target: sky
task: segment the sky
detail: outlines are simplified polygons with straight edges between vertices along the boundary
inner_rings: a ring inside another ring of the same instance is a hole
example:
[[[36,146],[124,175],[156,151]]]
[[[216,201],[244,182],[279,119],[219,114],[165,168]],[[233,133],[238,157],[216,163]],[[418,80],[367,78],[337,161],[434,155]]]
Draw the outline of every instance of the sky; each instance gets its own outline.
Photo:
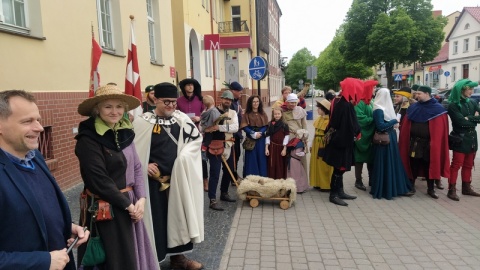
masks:
[[[287,62],[299,50],[305,47],[316,57],[329,45],[335,35],[336,31],[343,22],[353,0],[277,0],[281,10],[282,14],[280,18],[280,35],[281,57],[287,57]],[[448,15],[456,11],[462,11],[463,7],[470,7],[479,6],[480,0],[432,0],[433,10],[442,10],[443,16]]]

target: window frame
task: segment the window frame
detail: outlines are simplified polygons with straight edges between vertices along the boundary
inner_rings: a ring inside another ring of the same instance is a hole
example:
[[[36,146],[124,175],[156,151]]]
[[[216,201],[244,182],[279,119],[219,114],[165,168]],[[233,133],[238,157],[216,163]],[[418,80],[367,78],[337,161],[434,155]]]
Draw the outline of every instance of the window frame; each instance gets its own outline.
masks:
[[[150,60],[152,63],[156,63],[156,51],[155,30],[155,20],[153,12],[153,0],[146,0],[147,14],[148,34],[149,38],[149,42]]]
[[[469,38],[465,38],[467,39],[464,39],[463,50],[463,52],[468,52],[469,50]]]
[[[115,53],[115,44],[114,29],[114,25],[112,17],[112,0],[97,0],[97,11],[98,21],[99,39],[99,43],[102,48],[108,52]],[[108,21],[104,23],[103,17],[103,13],[108,14]],[[109,4],[108,5],[108,13],[102,8],[105,7],[105,3]],[[106,43],[104,35],[106,33],[110,40],[108,41]],[[105,23],[110,25],[105,26]],[[109,42],[112,44],[107,44]]]
[[[452,54],[457,54],[458,52],[458,41],[454,41],[453,44],[452,51],[453,49]]]

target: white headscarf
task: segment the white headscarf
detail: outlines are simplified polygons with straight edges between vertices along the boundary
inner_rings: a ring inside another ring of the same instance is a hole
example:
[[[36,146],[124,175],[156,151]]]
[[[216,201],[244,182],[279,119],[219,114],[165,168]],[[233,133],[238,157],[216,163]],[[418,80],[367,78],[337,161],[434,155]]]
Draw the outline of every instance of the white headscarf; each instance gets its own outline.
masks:
[[[390,90],[386,88],[380,88],[376,93],[373,110],[381,109],[384,113],[384,119],[385,121],[389,121],[393,119],[396,119],[396,113],[395,113],[390,93]]]

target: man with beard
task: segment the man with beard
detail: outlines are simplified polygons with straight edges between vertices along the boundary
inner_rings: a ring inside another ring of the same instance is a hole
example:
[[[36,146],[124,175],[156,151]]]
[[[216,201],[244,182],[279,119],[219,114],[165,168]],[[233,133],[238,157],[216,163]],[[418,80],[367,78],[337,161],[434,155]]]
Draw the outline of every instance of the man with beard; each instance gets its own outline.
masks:
[[[234,134],[238,131],[239,127],[237,113],[230,107],[234,97],[230,90],[227,90],[222,93],[220,106],[216,107],[220,114],[217,124],[204,129],[206,133],[212,133],[212,142],[217,141],[222,141],[224,146],[223,154],[216,155],[211,153],[211,151],[207,152],[207,156],[210,164],[209,179],[208,196],[210,200],[210,209],[220,211],[224,209],[218,206],[216,198],[216,192],[218,184],[221,166],[223,161],[227,160],[228,166],[230,170],[233,168],[233,161],[229,157],[234,153],[231,153],[235,143],[233,139]],[[228,168],[226,168],[224,163],[223,168],[223,175],[220,188],[221,193],[220,200],[230,202],[236,202],[228,195],[228,190],[230,183],[230,177],[226,177],[226,174],[230,175]]]
[[[153,85],[150,85],[145,88],[146,101],[145,101],[142,103],[143,113],[151,111],[155,109],[155,104],[154,87]]]
[[[204,236],[203,203],[201,155],[201,147],[202,137],[190,117],[180,111],[176,110],[178,91],[175,85],[166,82],[153,86],[156,100],[156,109],[152,112],[145,113],[134,121],[135,141],[136,149],[141,161],[145,177],[147,201],[145,207],[144,221],[159,262],[163,261],[166,257],[170,255],[170,266],[174,269],[203,269],[203,264],[187,259],[184,254],[192,251],[194,243],[203,242]]]
[[[427,179],[428,195],[435,199],[439,199],[434,189],[435,181],[438,189],[444,188],[440,182],[440,177],[450,177],[450,164],[448,142],[448,120],[447,111],[435,99],[431,98],[431,88],[427,86],[419,86],[417,93],[417,102],[413,104],[408,108],[404,119],[400,128],[399,148],[402,161],[405,169],[409,178],[412,182],[412,191],[415,192],[415,179],[419,176],[423,176]]]
[[[395,112],[397,115],[397,119],[400,124],[401,124],[401,120],[403,119],[406,112],[410,104],[409,100],[410,100],[412,96],[411,92],[411,88],[407,87],[403,87],[399,90],[394,92],[394,108]]]

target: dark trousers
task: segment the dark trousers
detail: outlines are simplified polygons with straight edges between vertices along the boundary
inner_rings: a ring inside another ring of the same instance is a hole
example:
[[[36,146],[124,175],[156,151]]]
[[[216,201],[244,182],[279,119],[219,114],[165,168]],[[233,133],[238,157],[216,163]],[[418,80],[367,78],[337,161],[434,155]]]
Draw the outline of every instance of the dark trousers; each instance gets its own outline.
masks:
[[[219,178],[220,172],[222,165],[222,158],[220,155],[218,156],[213,155],[209,153],[207,153],[208,161],[209,159],[210,169],[210,175],[209,180],[208,195],[209,199],[216,199],[216,192],[218,185]],[[221,192],[228,192],[228,190],[230,183],[230,177],[228,178],[222,177],[220,189]],[[228,172],[225,167],[224,170],[227,171],[227,175],[229,173]],[[225,172],[224,175],[225,177]]]
[[[410,163],[413,179],[410,180],[414,181],[418,177],[421,171],[423,171],[424,175],[427,180],[434,180],[429,178],[429,168],[430,166],[429,161],[425,161],[425,160],[420,158],[416,159],[414,158],[410,158]]]

